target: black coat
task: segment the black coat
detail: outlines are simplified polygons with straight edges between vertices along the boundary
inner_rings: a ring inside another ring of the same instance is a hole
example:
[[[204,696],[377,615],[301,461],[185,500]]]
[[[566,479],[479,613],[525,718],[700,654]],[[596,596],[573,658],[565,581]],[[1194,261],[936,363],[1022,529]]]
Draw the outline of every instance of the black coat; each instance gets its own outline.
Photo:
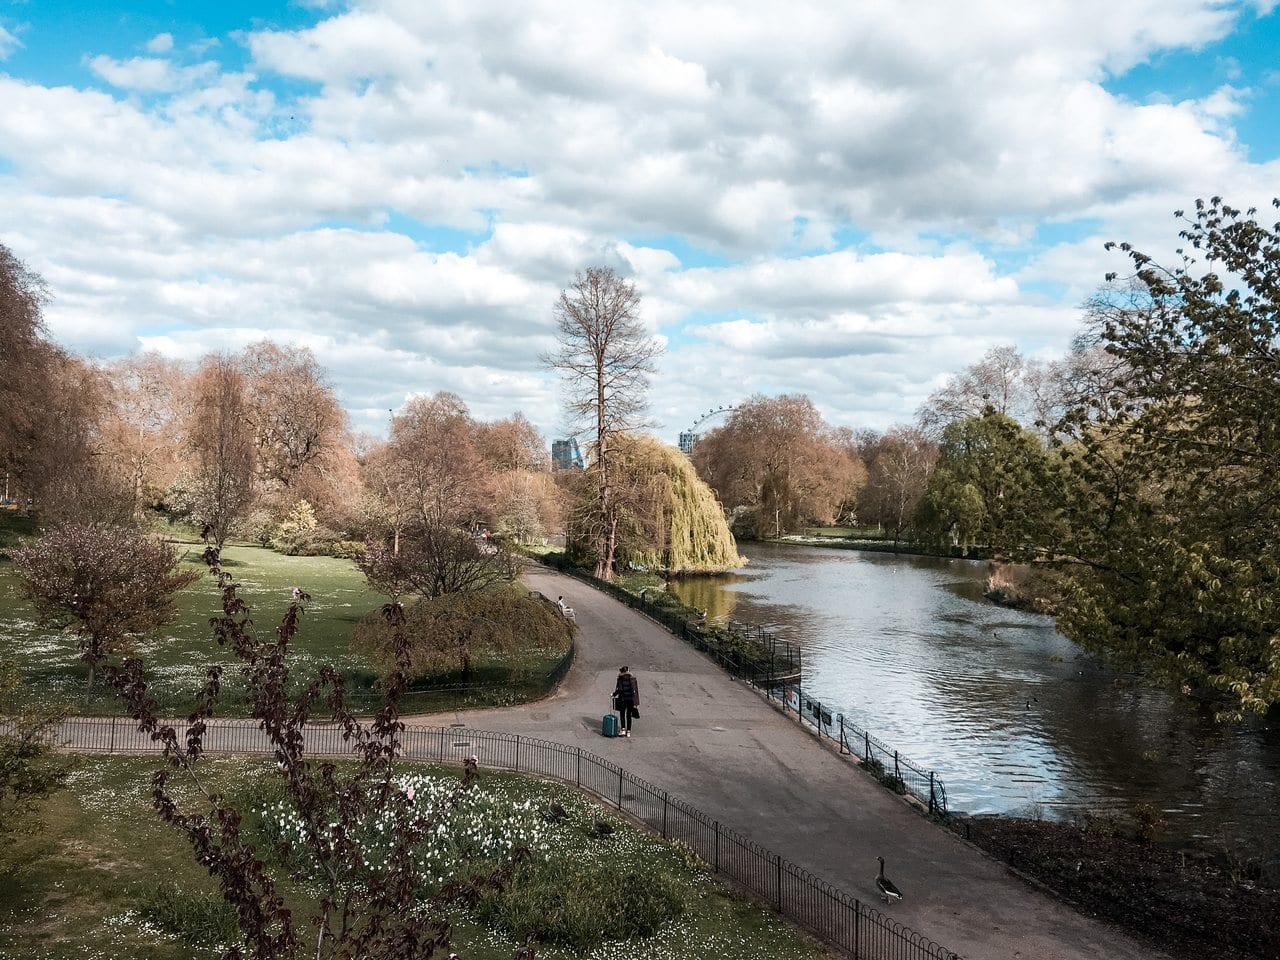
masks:
[[[618,675],[614,693],[617,709],[640,705],[638,685],[635,677],[629,673]]]

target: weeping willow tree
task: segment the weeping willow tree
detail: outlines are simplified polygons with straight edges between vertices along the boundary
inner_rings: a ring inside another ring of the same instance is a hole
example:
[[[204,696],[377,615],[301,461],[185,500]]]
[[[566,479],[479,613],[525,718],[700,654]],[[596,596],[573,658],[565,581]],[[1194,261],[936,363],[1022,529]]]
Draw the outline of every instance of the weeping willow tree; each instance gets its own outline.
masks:
[[[710,572],[741,567],[747,562],[738,553],[721,506],[710,487],[698,477],[695,468],[679,450],[646,436],[619,434],[612,439],[616,481],[614,507],[617,519],[617,557],[622,565],[665,570],[672,573]],[[594,487],[583,485],[576,501],[574,529],[585,533],[574,536],[569,548],[581,559],[590,560],[591,538],[585,534],[591,518],[599,511]]]

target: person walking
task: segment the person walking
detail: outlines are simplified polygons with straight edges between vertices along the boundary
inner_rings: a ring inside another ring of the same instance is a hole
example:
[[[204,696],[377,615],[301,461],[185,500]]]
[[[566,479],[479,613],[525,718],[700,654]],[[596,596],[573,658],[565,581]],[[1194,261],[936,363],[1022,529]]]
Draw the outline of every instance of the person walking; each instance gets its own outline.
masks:
[[[613,696],[615,708],[619,714],[619,736],[630,737],[633,718],[639,716],[638,706],[640,701],[637,680],[629,671],[628,666],[622,666],[617,679]]]

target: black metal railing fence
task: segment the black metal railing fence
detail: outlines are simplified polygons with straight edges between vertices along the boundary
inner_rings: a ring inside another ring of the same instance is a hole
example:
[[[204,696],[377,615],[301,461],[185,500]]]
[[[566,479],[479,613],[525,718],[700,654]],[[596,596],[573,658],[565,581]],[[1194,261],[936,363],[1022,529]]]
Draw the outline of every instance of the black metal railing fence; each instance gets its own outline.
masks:
[[[409,761],[460,764],[474,756],[481,768],[502,770],[560,781],[596,797],[666,838],[684,843],[717,873],[745,889],[790,920],[855,960],[959,960],[958,955],[855,898],[607,759],[576,747],[519,735],[467,729],[408,726],[401,737],[401,756]],[[63,748],[86,752],[154,753],[158,746],[129,721],[119,717],[75,718],[64,720],[54,732]],[[203,744],[207,753],[256,754],[273,752],[270,744],[254,720],[217,720],[209,721]],[[310,725],[306,733],[306,749],[316,756],[350,756],[354,750],[337,725]]]
[[[640,612],[710,656],[734,676],[765,686],[779,680],[796,680],[802,675],[802,653],[800,645],[783,639],[763,627],[732,620],[714,624],[689,616],[688,608],[671,603],[666,592],[654,591],[656,599],[650,599],[647,594],[637,595],[611,582],[602,581],[563,561],[556,554],[539,557],[545,565],[576,579]]]

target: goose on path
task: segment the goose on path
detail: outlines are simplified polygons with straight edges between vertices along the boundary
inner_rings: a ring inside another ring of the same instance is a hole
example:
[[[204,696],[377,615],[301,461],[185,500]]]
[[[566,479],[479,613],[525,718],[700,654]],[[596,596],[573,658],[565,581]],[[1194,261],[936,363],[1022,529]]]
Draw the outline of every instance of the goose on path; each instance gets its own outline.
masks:
[[[879,869],[876,879],[876,885],[886,904],[894,900],[902,901],[902,894],[890,879],[886,877],[884,871],[884,857],[878,857]]]

